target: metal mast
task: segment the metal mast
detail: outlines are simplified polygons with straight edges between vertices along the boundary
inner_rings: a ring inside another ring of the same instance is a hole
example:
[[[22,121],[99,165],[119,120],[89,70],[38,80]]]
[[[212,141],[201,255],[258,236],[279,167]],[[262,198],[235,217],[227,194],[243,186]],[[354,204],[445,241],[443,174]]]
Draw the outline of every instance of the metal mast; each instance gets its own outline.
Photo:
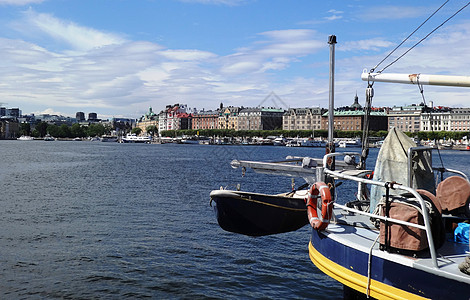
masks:
[[[335,58],[335,52],[336,36],[331,34],[328,38],[328,43],[330,46],[330,65],[329,88],[329,99],[328,122],[328,140],[326,152],[331,153],[335,152],[334,141],[334,80]],[[328,167],[332,170],[334,170],[334,160],[332,160]]]

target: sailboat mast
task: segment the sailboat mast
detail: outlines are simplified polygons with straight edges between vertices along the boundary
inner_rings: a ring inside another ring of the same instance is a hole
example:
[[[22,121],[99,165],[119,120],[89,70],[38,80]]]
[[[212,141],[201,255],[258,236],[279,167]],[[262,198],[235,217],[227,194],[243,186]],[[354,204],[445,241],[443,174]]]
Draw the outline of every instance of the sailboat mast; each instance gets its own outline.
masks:
[[[333,139],[334,137],[333,132],[334,128],[333,124],[334,120],[334,80],[335,58],[335,53],[336,35],[330,35],[328,39],[328,43],[330,46],[330,61],[329,84],[329,98],[328,129],[328,142],[333,144]]]
[[[329,99],[328,122],[328,142],[326,148],[326,153],[331,153],[335,152],[334,141],[334,80],[335,58],[335,53],[336,35],[330,35],[328,39],[328,43],[330,46],[330,64],[329,87]],[[334,160],[332,160],[331,165],[327,166],[332,170],[334,170]]]

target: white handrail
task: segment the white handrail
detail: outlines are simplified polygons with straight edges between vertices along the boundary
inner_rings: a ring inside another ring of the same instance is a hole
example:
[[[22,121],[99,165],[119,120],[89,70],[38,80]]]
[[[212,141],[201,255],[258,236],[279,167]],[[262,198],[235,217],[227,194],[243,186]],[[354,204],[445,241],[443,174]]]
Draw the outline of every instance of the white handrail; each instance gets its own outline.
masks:
[[[432,261],[434,267],[438,268],[436,251],[434,245],[429,217],[425,202],[418,192],[412,188],[397,184],[395,184],[390,188],[402,190],[410,193],[418,200],[420,204],[422,209],[422,213],[424,221],[424,229],[426,232],[428,242]],[[325,174],[328,174],[336,177],[354,181],[361,183],[377,185],[382,187],[386,187],[389,183],[352,176],[343,173],[330,170],[326,168],[324,170]],[[323,161],[326,162],[330,157],[342,155],[354,155],[354,152],[345,152],[343,153],[331,153],[324,156]],[[417,227],[416,224],[411,223],[391,218],[387,218],[387,221],[404,225],[412,226],[413,227]],[[369,213],[357,210],[356,213],[365,215],[369,215]],[[374,217],[378,217],[375,214]]]

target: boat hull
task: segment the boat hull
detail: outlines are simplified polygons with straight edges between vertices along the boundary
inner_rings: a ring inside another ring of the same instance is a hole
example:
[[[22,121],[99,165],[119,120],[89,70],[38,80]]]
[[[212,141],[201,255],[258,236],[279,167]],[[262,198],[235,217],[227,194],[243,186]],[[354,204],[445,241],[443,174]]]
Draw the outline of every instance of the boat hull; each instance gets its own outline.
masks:
[[[227,231],[252,236],[260,236],[280,233],[294,231],[308,224],[306,205],[302,197],[289,197],[278,195],[272,195],[235,191],[219,190],[211,191],[211,198],[218,222],[221,228]]]
[[[470,292],[470,287],[468,283],[447,278],[429,270],[420,269],[413,267],[413,258],[406,259],[409,263],[403,263],[404,259],[396,259],[401,255],[384,253],[382,257],[372,255],[370,263],[371,284],[368,284],[369,253],[349,246],[330,238],[326,231],[312,230],[311,239],[309,245],[309,255],[312,262],[325,273],[343,284],[360,292],[366,294],[369,286],[369,295],[374,298],[383,299],[468,299]],[[343,226],[343,230],[351,230]]]

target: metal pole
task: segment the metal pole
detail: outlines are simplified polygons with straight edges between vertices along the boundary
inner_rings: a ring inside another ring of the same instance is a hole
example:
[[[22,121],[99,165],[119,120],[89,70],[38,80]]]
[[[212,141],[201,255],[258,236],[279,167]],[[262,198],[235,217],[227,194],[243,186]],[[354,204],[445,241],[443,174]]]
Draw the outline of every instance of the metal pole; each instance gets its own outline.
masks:
[[[334,140],[334,80],[335,58],[335,53],[336,35],[330,35],[328,39],[328,43],[330,46],[330,65],[329,88],[329,99],[328,122],[328,134],[327,153],[335,153]],[[334,157],[328,164],[329,169],[334,170]]]
[[[328,115],[329,119],[329,124],[328,141],[329,143],[333,143],[333,132],[334,128],[333,124],[334,120],[334,80],[335,58],[335,51],[336,37],[335,35],[331,35],[328,39],[328,43],[330,46],[330,64],[329,87],[329,110]]]
[[[443,86],[466,87],[470,87],[470,76],[461,76],[439,75],[413,74],[380,73],[371,73],[363,72],[361,76],[363,81],[376,82],[387,82],[396,83],[411,84],[430,85]]]

